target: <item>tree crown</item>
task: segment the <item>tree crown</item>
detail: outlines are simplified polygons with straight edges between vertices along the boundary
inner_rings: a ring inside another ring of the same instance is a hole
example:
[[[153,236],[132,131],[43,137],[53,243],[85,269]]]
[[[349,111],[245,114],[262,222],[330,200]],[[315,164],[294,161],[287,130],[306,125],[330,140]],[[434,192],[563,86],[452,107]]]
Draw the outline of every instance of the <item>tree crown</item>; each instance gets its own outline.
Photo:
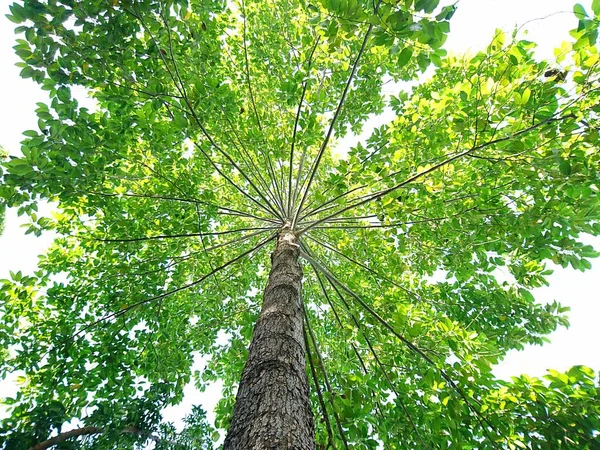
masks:
[[[113,448],[116,441],[125,448],[155,437],[157,445],[200,448],[210,441],[202,410],[196,409],[181,434],[162,422],[162,408],[182,401],[184,386],[194,383],[200,390],[221,379],[224,395],[216,410],[216,428],[226,428],[268,270],[270,246],[278,230],[288,222],[299,237],[306,270],[303,295],[315,410],[325,419],[317,424],[317,442],[342,448],[502,448],[596,448],[600,411],[595,372],[583,367],[548,375],[548,383],[525,377],[507,383],[494,379],[491,367],[510,350],[544,342],[548,333],[567,322],[564,307],[538,304],[529,290],[547,283],[547,261],[584,270],[598,253],[578,240],[580,233],[600,234],[598,127],[599,98],[597,37],[600,3],[594,0],[591,13],[576,5],[577,27],[552,61],[537,61],[532,42],[498,31],[485,52],[449,57],[443,47],[456,6],[433,0],[363,2],[355,0],[294,1],[100,0],[29,0],[11,6],[10,20],[18,24],[21,75],[40,84],[50,94],[50,103],[38,103],[39,130],[25,131],[21,157],[12,157],[2,165],[2,203],[30,215],[32,234],[51,229],[59,235],[32,275],[17,273],[2,283],[0,373],[23,370],[22,389],[9,403],[12,415],[3,422],[5,448],[25,448],[45,440],[74,419],[101,430],[85,439],[64,441],[65,448]],[[330,154],[336,138],[361,131],[372,115],[391,117],[339,159]],[[53,217],[37,217],[37,201],[57,202]],[[82,107],[75,93],[81,88],[90,93],[96,107]],[[497,275],[499,267],[511,274],[504,280]]]

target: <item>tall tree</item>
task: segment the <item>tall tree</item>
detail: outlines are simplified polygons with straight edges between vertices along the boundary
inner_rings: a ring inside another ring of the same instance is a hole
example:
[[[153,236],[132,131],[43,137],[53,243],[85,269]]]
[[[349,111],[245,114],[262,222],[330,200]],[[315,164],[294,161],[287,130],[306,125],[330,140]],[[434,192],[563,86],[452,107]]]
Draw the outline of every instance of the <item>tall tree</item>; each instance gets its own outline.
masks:
[[[510,350],[545,341],[545,335],[567,322],[564,307],[538,304],[529,290],[547,283],[547,260],[585,270],[598,253],[578,240],[579,233],[600,234],[598,29],[600,2],[594,0],[591,12],[576,4],[574,30],[553,61],[536,61],[534,43],[498,32],[485,52],[469,56],[448,56],[442,48],[456,7],[433,0],[363,2],[358,0],[293,1],[105,0],[26,0],[12,5],[9,19],[18,24],[21,75],[42,84],[52,101],[38,104],[39,130],[26,130],[22,153],[3,164],[2,202],[30,216],[32,234],[51,228],[59,236],[31,275],[16,273],[2,283],[0,373],[23,372],[17,397],[6,400],[12,414],[2,422],[3,448],[129,448],[152,439],[156,446],[200,448],[210,431],[198,409],[181,435],[163,423],[161,410],[182,400],[184,386],[192,382],[201,389],[221,379],[224,393],[216,412],[216,427],[228,430],[224,449],[405,448],[598,448],[600,400],[596,374],[584,367],[550,375],[550,384],[524,377],[508,384],[494,379],[491,367]],[[361,130],[367,118],[384,113],[381,125],[339,160],[330,155],[335,139]],[[51,218],[35,214],[38,200],[55,201],[58,210]],[[71,88],[84,88],[95,101],[94,107],[82,107]]]

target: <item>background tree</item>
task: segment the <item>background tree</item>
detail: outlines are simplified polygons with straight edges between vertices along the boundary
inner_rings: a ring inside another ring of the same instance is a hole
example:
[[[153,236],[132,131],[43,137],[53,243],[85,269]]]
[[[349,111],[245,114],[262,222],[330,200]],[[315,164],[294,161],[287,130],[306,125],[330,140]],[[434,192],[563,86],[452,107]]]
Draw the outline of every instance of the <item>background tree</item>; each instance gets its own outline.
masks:
[[[16,274],[2,284],[1,372],[26,372],[1,436],[5,448],[24,448],[45,442],[74,420],[99,432],[62,440],[62,447],[127,448],[155,437],[162,446],[170,438],[196,449],[200,444],[184,440],[205,429],[200,411],[179,438],[162,423],[161,409],[182,399],[183,387],[193,380],[201,389],[219,378],[225,383],[215,425],[226,430],[260,306],[276,235],[284,226],[292,230],[303,265],[302,306],[303,336],[298,345],[305,349],[318,448],[339,448],[599,448],[597,376],[584,367],[550,375],[549,385],[522,377],[509,384],[494,379],[490,369],[508,350],[544,341],[544,336],[566,321],[564,307],[536,304],[530,290],[547,282],[546,260],[585,270],[597,252],[577,241],[580,233],[599,234],[598,71],[597,33],[600,3],[594,0],[592,12],[575,5],[576,28],[552,61],[536,61],[532,42],[498,32],[486,51],[473,56],[448,56],[442,48],[455,7],[434,0],[293,2],[29,0],[11,7],[10,20],[19,24],[16,52],[23,59],[21,75],[39,82],[50,94],[50,104],[38,103],[39,131],[26,130],[21,156],[3,164],[3,203],[31,216],[30,233],[51,229],[60,234],[33,275]],[[334,138],[361,131],[366,118],[392,110],[394,116],[338,161],[329,152]],[[95,111],[82,107],[71,94],[72,86],[84,86],[98,103]],[[56,201],[59,210],[52,218],[36,216],[36,201]],[[206,370],[192,374],[194,358],[208,357]],[[431,66],[436,68],[429,79],[418,76]],[[497,268],[504,266],[511,276],[500,279]],[[396,95],[384,95],[382,86],[392,85]],[[401,81],[420,80],[410,89]]]

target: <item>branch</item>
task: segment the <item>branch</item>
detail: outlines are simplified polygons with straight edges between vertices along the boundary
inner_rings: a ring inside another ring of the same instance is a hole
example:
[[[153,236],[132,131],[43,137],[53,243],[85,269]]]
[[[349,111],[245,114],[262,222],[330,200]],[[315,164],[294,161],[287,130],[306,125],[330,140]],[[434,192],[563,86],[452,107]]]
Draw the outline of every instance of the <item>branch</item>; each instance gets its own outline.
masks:
[[[39,443],[29,448],[28,450],[45,450],[51,447],[67,440],[71,438],[90,435],[97,434],[104,432],[104,429],[99,427],[93,426],[87,426],[61,433],[54,437],[45,441]]]
[[[323,416],[325,422],[330,444],[334,450],[335,448],[332,429],[331,424],[327,410],[318,381],[317,373],[315,369],[309,344],[306,333],[306,327],[303,330],[304,339],[306,348],[307,356],[316,392],[317,392],[318,399]]]
[[[325,150],[332,135],[334,127],[341,112],[342,107],[344,103],[353,80],[358,68],[358,66],[373,28],[373,24],[370,23],[365,35],[360,49],[355,61],[350,75],[345,86],[337,108],[331,121],[330,126],[320,149],[312,169],[310,177],[301,200],[297,208],[292,224],[292,230],[305,202],[313,180]],[[375,12],[376,14],[382,0],[380,0],[375,7]]]
[[[256,119],[257,124],[260,131],[263,132],[259,114],[256,105],[252,87],[250,74],[249,67],[249,61],[246,40],[246,17],[245,4],[244,0],[241,0],[242,11],[243,21],[243,46],[245,61],[245,70],[247,81],[249,93],[253,109]]]
[[[238,152],[238,154],[247,166],[250,171],[251,167],[253,171],[256,175],[258,183],[265,189],[265,195],[266,193],[276,206],[278,202],[274,187],[272,193],[269,185],[263,176],[243,142],[236,131],[231,121],[225,113],[224,118],[228,124],[231,132],[239,144],[239,148],[233,140],[231,142]],[[272,174],[271,176],[271,186],[273,185]],[[240,148],[244,151],[243,152],[239,150]]]
[[[373,276],[376,281],[378,276],[385,281],[400,289],[410,296],[420,301],[422,300],[420,296],[414,292],[413,292],[386,276],[372,269],[368,266],[348,256],[342,252],[329,245],[325,242],[312,236],[307,235],[308,238],[314,241],[319,245],[321,245],[330,251],[341,256],[350,262],[355,264],[364,269],[368,272]]]
[[[438,163],[427,169],[420,172],[389,188],[372,194],[356,203],[347,206],[330,215],[318,220],[307,227],[298,231],[297,236],[301,235],[310,229],[344,213],[354,208],[382,198],[386,195],[391,193],[402,187],[411,183],[434,171],[476,151],[492,145],[510,140],[527,133],[547,124],[556,122],[570,118],[574,118],[575,114],[569,114],[561,117],[551,117],[538,123],[507,136],[490,141],[460,152]]]
[[[253,252],[260,250],[265,245],[270,241],[274,239],[276,235],[274,233],[272,236],[264,240],[252,248],[242,253],[211,271],[197,280],[153,297],[147,298],[134,303],[116,312],[107,314],[102,317],[83,327],[72,336],[60,343],[64,343],[75,338],[99,323],[106,320],[124,315],[129,311],[139,306],[149,303],[153,301],[162,299],[179,292],[201,284],[205,280],[210,277]]]
[[[372,308],[366,303],[352,290],[331,273],[330,271],[309,255],[305,251],[301,250],[300,255],[323,274],[330,282],[338,285],[341,289],[345,291],[362,307],[378,321],[382,326],[388,330],[411,350],[418,355],[439,373],[442,377],[455,391],[463,400],[470,411],[472,411],[480,424],[485,435],[497,449],[498,446],[493,438],[489,434],[483,423],[484,421],[490,429],[498,432],[497,428],[476,408],[475,408],[470,400],[479,403],[476,399],[470,399],[466,394],[448,374],[448,373],[437,365],[424,351],[420,349],[396,330]]]
[[[257,125],[261,133],[264,134],[256,104],[252,86],[249,65],[249,60],[247,46],[247,30],[247,20],[244,0],[241,0],[241,5],[243,21],[242,22],[243,31],[242,40],[245,63],[245,71],[250,98]],[[277,179],[268,150],[262,153],[267,161],[267,169],[270,173],[274,186],[274,190],[275,196],[279,198],[274,202],[280,209],[283,216],[285,216],[285,210],[283,198],[279,184],[277,183]]]
[[[307,70],[307,79],[305,80],[300,100],[297,111],[293,130],[290,154],[288,184],[287,214],[291,217],[292,201],[292,175],[294,152],[298,125],[302,107],[307,89],[308,85],[308,77],[310,74],[310,68],[313,56],[320,41],[320,36],[318,36],[313,47],[308,59]]]
[[[308,212],[299,219],[299,221],[302,221],[308,217],[312,216],[321,212],[334,208],[336,206],[331,204],[337,200],[354,192],[361,189],[368,187],[368,185],[362,185],[346,191],[343,193],[325,202],[319,206]],[[327,207],[327,205],[331,205],[331,206]]]
[[[370,351],[385,377],[388,384],[396,396],[396,398],[404,412],[422,448],[426,449],[430,448],[424,442],[413,419],[412,418],[401,396],[380,360],[366,332],[351,310],[348,304],[336,286],[329,279],[328,281],[344,305],[353,322],[364,338],[368,346]],[[328,302],[332,309],[341,327],[343,327],[336,312],[332,302],[329,299],[319,273],[311,264],[311,266],[317,277],[323,291],[328,298]],[[363,369],[366,375],[368,372],[363,363]],[[356,353],[357,349],[353,346]]]
[[[183,234],[161,235],[146,237],[114,239],[92,239],[101,242],[115,243],[134,242],[153,240],[175,238],[198,237],[202,237],[222,235],[230,234],[240,232],[259,230],[266,230],[275,229],[278,227],[248,227],[248,228],[211,232],[206,232]]]
[[[277,211],[263,194],[229,154],[219,146],[198,117],[190,101],[182,79],[179,73],[178,68],[172,50],[170,33],[170,29],[165,20],[165,24],[169,37],[170,51],[171,59],[175,68],[175,75],[171,69],[167,61],[162,52],[158,52],[160,57],[177,90],[182,97],[192,117],[204,136],[215,149],[228,160],[231,165],[238,171],[265,202],[266,206],[262,204],[252,197],[236,184],[227,176],[223,172],[213,160],[199,144],[194,140],[194,144],[217,171],[241,193],[264,210],[273,214],[283,220]],[[160,45],[138,12],[133,12],[125,8],[123,9],[137,19],[153,41],[156,47],[160,49]],[[134,9],[137,5],[134,2]]]
[[[66,440],[83,436],[87,436],[104,433],[107,429],[94,426],[86,426],[61,433],[54,437],[30,447],[28,450],[45,450],[66,441]],[[119,432],[122,434],[138,434],[146,437],[146,438],[158,443],[159,442],[167,443],[171,446],[183,446],[176,442],[164,439],[150,433],[131,427],[125,427]]]
[[[324,382],[330,396],[329,398],[338,430],[341,438],[344,444],[345,449],[349,450],[347,439],[334,403],[334,399],[335,395],[330,384],[321,354],[318,348],[315,336],[312,330],[306,310],[303,304],[304,317],[304,321],[309,334],[308,334],[315,350],[318,360],[319,366],[323,375]]]
[[[127,197],[149,199],[153,199],[169,201],[174,201],[186,203],[199,204],[214,207],[218,210],[222,210],[223,212],[216,211],[218,213],[228,215],[234,215],[256,219],[273,223],[278,223],[274,220],[266,217],[257,216],[253,214],[231,208],[220,206],[214,203],[194,198],[187,198],[168,196],[144,194],[128,193],[106,193],[94,191],[87,191],[89,192],[82,191],[83,194],[88,195],[95,195],[105,197]]]
[[[167,260],[176,260],[163,267],[159,267],[156,269],[150,270],[140,273],[124,273],[123,276],[144,276],[153,273],[166,271],[170,268],[180,263],[190,259],[201,253],[204,253],[212,270],[214,270],[208,252],[237,243],[243,242],[251,238],[267,232],[270,230],[261,230],[218,244],[208,247],[205,246],[202,235],[200,239],[203,249],[191,252],[185,255],[168,257]],[[147,263],[153,261],[163,261],[165,258],[156,258],[142,261],[142,263]]]

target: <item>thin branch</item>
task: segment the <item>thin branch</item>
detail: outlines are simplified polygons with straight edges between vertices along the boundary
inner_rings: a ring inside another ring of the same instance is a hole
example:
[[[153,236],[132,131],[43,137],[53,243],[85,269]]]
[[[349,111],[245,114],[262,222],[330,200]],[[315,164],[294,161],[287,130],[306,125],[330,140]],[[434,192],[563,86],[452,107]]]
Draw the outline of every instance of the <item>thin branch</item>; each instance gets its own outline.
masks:
[[[298,231],[297,236],[301,235],[310,229],[344,213],[352,209],[357,207],[379,199],[392,192],[411,183],[424,176],[456,160],[489,146],[510,140],[534,130],[544,125],[575,117],[574,113],[559,117],[551,117],[510,135],[484,143],[458,153],[436,164],[429,168],[418,173],[391,187],[376,193],[374,193],[355,203],[347,206],[330,215],[318,220],[314,223],[305,228]]]
[[[367,215],[353,216],[346,216],[333,218],[328,221],[328,223],[351,223],[363,221],[370,221],[378,218],[378,214],[365,214]],[[302,225],[306,226],[312,224],[318,220],[310,220],[312,221],[299,222],[297,226],[302,226]]]
[[[337,323],[340,329],[344,329],[344,326],[331,299],[325,287],[320,274],[312,265],[310,265],[319,283],[320,288],[326,299],[333,313]],[[367,374],[369,373],[364,361],[355,345],[352,341],[348,341],[353,351],[356,356],[360,366],[364,373]],[[382,414],[378,402],[375,406],[379,414]],[[371,394],[375,399],[375,394],[371,389]]]
[[[261,133],[263,133],[263,129],[256,104],[252,87],[249,64],[249,60],[247,46],[247,30],[246,32],[247,24],[245,5],[244,0],[241,0],[242,14],[243,22],[242,20],[243,34],[242,39],[245,62],[245,71],[249,93],[253,110],[254,112],[257,125]],[[271,177],[275,187],[274,191],[277,198],[276,204],[278,205],[283,216],[286,216],[282,192],[276,177],[272,162],[267,149],[265,148],[266,151],[262,153],[267,162],[267,170],[270,171]]]
[[[362,185],[349,190],[348,190],[329,200],[312,210],[308,212],[299,219],[299,223],[300,222],[309,217],[324,211],[331,209],[336,206],[331,204],[335,202],[335,201],[356,191],[368,187],[368,185]],[[328,208],[327,205],[331,205]]]
[[[208,254],[208,252],[203,237],[200,237],[200,242],[203,250],[208,262],[210,269],[213,270],[215,269],[212,261]],[[223,299],[225,298],[224,291],[219,278],[215,273],[215,279],[214,283],[217,289],[220,293]],[[198,205],[195,205],[197,216],[198,232],[201,232],[202,227],[201,224],[200,211],[199,213]]]
[[[388,384],[394,393],[410,424],[417,437],[417,439],[423,448],[429,448],[425,444],[420,434],[416,425],[403,401],[401,396],[380,360],[366,332],[352,312],[348,304],[342,294],[332,282],[328,280],[330,284],[344,305],[355,326],[363,336],[368,346],[370,351],[384,375]],[[311,266],[317,277],[324,293],[326,293],[326,291],[319,273],[311,264]],[[334,312],[335,312],[335,308],[327,295],[328,301]],[[363,365],[365,373],[367,373],[367,368]],[[337,313],[334,314],[338,317]]]
[[[246,37],[246,17],[245,4],[244,0],[241,0],[243,23],[243,48],[245,60],[245,72],[247,81],[248,89],[254,113],[255,113],[256,122],[260,131],[263,132],[259,114],[256,105],[253,92],[249,68],[249,60],[247,48]]]
[[[93,426],[86,426],[61,433],[54,437],[45,441],[39,443],[29,448],[29,450],[45,450],[72,438],[97,434],[104,432],[104,429],[99,427]]]
[[[374,156],[380,151],[387,145],[390,143],[388,142],[384,142],[383,144],[379,145],[376,149],[363,159],[360,162],[361,166],[362,165],[366,162],[372,157]]]
[[[344,326],[337,312],[323,283],[319,272],[311,265],[310,265],[319,283],[319,285],[324,296],[332,311],[340,329],[344,329]],[[366,374],[368,372],[365,364],[356,347],[353,342],[349,341],[350,344],[358,360],[361,367]]]
[[[318,380],[317,374],[315,369],[309,344],[306,333],[306,329],[307,328],[303,327],[303,332],[306,350],[310,368],[313,380],[317,394],[319,403],[325,422],[330,444],[334,450],[335,450],[335,447],[331,425],[328,413],[321,391]]]
[[[311,210],[313,204],[316,203],[316,196],[311,196],[307,201],[305,205],[305,210]],[[325,197],[325,193],[326,194],[336,186],[333,184],[329,184],[328,186],[324,187],[323,191],[319,194],[324,197]],[[304,184],[303,182],[302,187]]]
[[[242,242],[253,237],[269,231],[269,229],[265,229],[263,230],[257,231],[244,236],[242,236],[238,238],[208,247],[207,246],[204,250],[205,252],[209,252],[218,248],[226,247],[227,246],[236,243]]]
[[[466,394],[452,379],[447,372],[438,366],[429,356],[398,332],[384,319],[347,286],[336,277],[325,267],[304,251],[301,250],[299,254],[316,268],[331,282],[336,284],[345,291],[353,298],[380,323],[383,327],[387,329],[402,342],[412,351],[418,355],[437,371],[439,372],[442,377],[457,393],[464,401],[466,405],[473,413],[482,426],[482,429],[492,444],[497,448],[497,444],[489,434],[487,429],[483,424],[484,421],[490,429],[498,432],[495,426],[489,422],[485,416],[477,409],[473,405]],[[470,398],[475,402],[477,400]]]
[[[222,212],[216,211],[220,214],[238,216],[256,219],[256,220],[279,224],[277,221],[269,218],[255,215],[247,212],[225,207],[206,201],[193,198],[185,198],[168,196],[144,194],[128,193],[106,193],[94,191],[88,191],[86,192],[82,191],[83,194],[88,195],[94,195],[106,197],[125,197],[162,200],[204,205],[213,207]]]
[[[118,82],[107,80],[105,80],[105,83],[119,88],[131,90],[131,91],[145,95],[152,99],[157,98],[166,97],[176,99],[182,99],[182,97],[174,94],[166,93],[154,93],[130,86],[118,83]],[[173,106],[175,105],[170,104]]]
[[[359,63],[365,49],[373,27],[373,23],[370,23],[366,32],[360,49],[353,65],[351,73],[344,88],[343,92],[330,124],[330,126],[313,165],[311,173],[306,187],[304,193],[298,206],[292,222],[292,230],[294,226],[306,200],[315,175],[317,171],[324,152],[333,133],[334,128],[351,85],[358,68]],[[375,12],[376,14],[382,0],[379,0],[375,7]]]
[[[252,227],[221,231],[183,234],[165,235],[160,235],[147,237],[112,239],[91,239],[96,241],[113,243],[134,242],[165,239],[176,238],[201,237],[223,235],[246,231],[261,230],[269,230],[278,228],[273,226],[274,227]]]
[[[394,281],[382,274],[372,269],[366,265],[346,255],[340,251],[331,246],[324,242],[312,236],[307,235],[308,238],[316,242],[316,243],[341,256],[352,263],[353,263],[364,269],[373,275],[379,277],[385,281],[400,289],[410,296],[419,300],[420,302],[421,298],[418,294],[411,291]]]
[[[308,78],[310,75],[310,69],[313,56],[320,41],[320,37],[318,35],[308,59],[306,80],[304,81],[303,88],[295,119],[293,130],[289,163],[288,186],[287,213],[290,218],[292,213],[291,209],[292,207],[292,177],[294,153],[297,131],[299,121],[304,100],[308,85]]]
[[[276,205],[282,209],[281,205],[278,203],[278,199],[276,193],[277,188],[275,187],[272,189],[266,181],[247,148],[235,129],[229,118],[225,114],[225,119],[227,122],[232,133],[239,143],[239,147],[232,141],[233,146],[238,150],[239,156],[243,159],[246,165],[250,170],[251,166],[253,171],[256,175],[259,183],[265,190],[265,192],[273,202]],[[273,186],[273,181],[271,176],[270,185]],[[240,146],[243,152],[240,152]]]
[[[249,60],[247,46],[247,33],[246,29],[247,25],[247,21],[244,0],[241,0],[243,34],[242,38],[243,42],[243,49],[245,61],[245,71],[249,93],[253,110],[255,115],[257,125],[261,133],[263,133],[263,129],[257,108],[253,91],[252,86],[249,65]],[[282,189],[277,182],[277,180],[271,159],[266,148],[263,154],[267,162],[267,170],[271,172],[271,177],[275,187],[274,191],[278,201],[274,202],[278,205],[283,216],[285,216],[285,211],[283,197],[281,190]]]
[[[174,256],[167,259],[171,259],[176,260],[165,266],[152,270],[147,271],[140,273],[128,273],[123,275],[130,276],[128,275],[137,276],[144,276],[152,273],[163,272],[176,265],[192,258],[201,253],[204,253],[211,268],[214,270],[211,260],[208,253],[216,249],[225,247],[236,243],[240,243],[269,231],[270,230],[261,230],[241,237],[208,247],[205,246],[204,241],[201,237],[202,250],[195,251],[181,256]],[[149,262],[147,260],[143,262]]]
[[[303,305],[304,313],[304,321],[306,325],[306,328],[309,332],[309,336],[311,340],[316,353],[321,371],[323,375],[324,382],[328,391],[330,395],[330,401],[332,408],[337,427],[346,450],[350,450],[349,449],[348,443],[338,414],[336,410],[333,402],[334,394],[329,381],[322,357],[317,345],[316,339],[312,330],[306,311]]]
[[[292,204],[295,205],[299,194],[301,192],[305,182],[306,182],[306,178],[300,183],[301,177],[302,179],[302,174],[307,155],[308,155],[309,146],[305,145],[301,156],[299,165],[296,177],[296,182],[295,182],[293,199]]]
[[[95,426],[85,426],[61,433],[56,436],[32,446],[27,450],[46,450],[70,439],[85,436],[89,436],[103,433],[108,430],[104,428]],[[161,438],[153,434],[139,430],[133,427],[125,427],[119,432],[123,434],[138,434],[158,443],[166,443],[171,446],[184,447],[182,444]]]
[[[282,217],[286,216],[284,203],[282,191],[284,185],[280,186],[277,175],[276,175],[272,160],[270,156],[270,151],[268,150],[266,142],[264,142],[265,149],[262,153],[263,157],[267,163],[267,170],[270,174],[274,187],[274,192],[278,199],[277,205],[278,205]]]
[[[165,21],[165,27],[169,36],[170,51],[171,59],[175,69],[175,73],[171,70],[167,61],[162,52],[158,52],[160,57],[177,90],[182,97],[192,117],[200,129],[202,133],[211,145],[215,149],[228,160],[231,165],[241,174],[267,205],[263,205],[234,183],[228,176],[226,176],[216,163],[196,141],[193,141],[195,145],[215,169],[242,194],[263,209],[273,214],[283,220],[277,211],[263,194],[241,168],[240,168],[229,154],[219,146],[199,119],[190,101],[186,91],[185,85],[179,73],[172,49],[170,34],[170,28]],[[123,9],[137,19],[148,34],[158,49],[160,49],[160,45],[138,12],[132,12],[126,8]],[[137,3],[134,3],[134,8],[137,8]]]
[[[139,306],[158,300],[165,298],[179,292],[201,284],[205,280],[243,258],[252,253],[259,250],[270,241],[274,239],[277,235],[273,234],[272,236],[264,240],[252,248],[240,254],[232,259],[212,270],[208,273],[195,281],[150,298],[144,299],[134,303],[116,312],[107,314],[100,318],[85,326],[68,339],[69,340],[74,339],[89,329],[102,322],[125,314],[129,311]]]

